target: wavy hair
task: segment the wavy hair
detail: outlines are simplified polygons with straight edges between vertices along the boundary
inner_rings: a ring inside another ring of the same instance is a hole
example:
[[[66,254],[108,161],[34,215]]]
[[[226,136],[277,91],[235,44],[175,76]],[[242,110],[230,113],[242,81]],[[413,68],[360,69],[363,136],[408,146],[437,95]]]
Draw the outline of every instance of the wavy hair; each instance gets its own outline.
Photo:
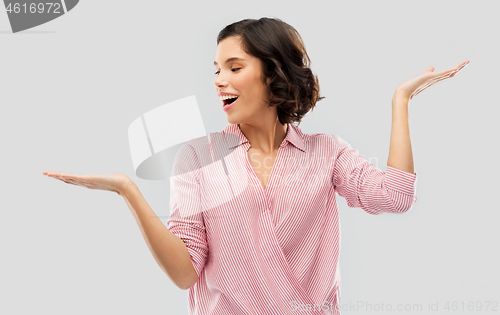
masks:
[[[240,36],[242,49],[248,54],[260,59],[262,64],[264,78],[264,82],[267,86],[266,90],[270,106],[277,106],[278,119],[283,124],[297,121],[299,125],[304,115],[315,107],[316,103],[325,97],[320,96],[319,78],[310,69],[310,60],[300,34],[290,25],[276,18],[263,18],[259,19],[245,19],[228,25],[218,33],[217,43],[231,36]],[[265,81],[270,77],[270,83]]]

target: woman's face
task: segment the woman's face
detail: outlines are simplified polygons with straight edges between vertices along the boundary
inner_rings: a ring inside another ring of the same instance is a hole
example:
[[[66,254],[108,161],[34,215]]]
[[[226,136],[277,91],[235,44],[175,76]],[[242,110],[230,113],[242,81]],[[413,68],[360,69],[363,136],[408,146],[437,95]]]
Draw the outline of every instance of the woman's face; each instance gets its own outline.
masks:
[[[239,37],[231,36],[219,42],[217,49],[214,63],[216,70],[216,76],[214,83],[217,94],[223,93],[227,93],[238,96],[235,102],[226,108],[225,112],[229,123],[233,124],[250,123],[254,122],[258,124],[258,119],[273,112],[271,107],[269,109],[266,93],[266,86],[263,80],[263,75],[261,62],[259,58],[249,55],[242,50],[239,40]],[[221,100],[221,111],[225,102]]]

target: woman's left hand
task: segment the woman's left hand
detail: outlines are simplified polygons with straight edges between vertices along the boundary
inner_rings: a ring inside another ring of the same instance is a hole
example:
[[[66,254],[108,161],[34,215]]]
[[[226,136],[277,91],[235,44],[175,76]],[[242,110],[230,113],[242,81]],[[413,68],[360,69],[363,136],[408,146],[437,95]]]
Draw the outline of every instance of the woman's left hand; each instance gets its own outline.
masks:
[[[432,66],[428,67],[422,74],[416,77],[407,80],[402,83],[398,86],[396,90],[396,94],[402,95],[403,97],[407,97],[409,101],[416,95],[432,85],[438,82],[448,78],[452,77],[466,66],[470,62],[468,59],[457,64],[456,66],[443,71],[434,73],[434,67]]]

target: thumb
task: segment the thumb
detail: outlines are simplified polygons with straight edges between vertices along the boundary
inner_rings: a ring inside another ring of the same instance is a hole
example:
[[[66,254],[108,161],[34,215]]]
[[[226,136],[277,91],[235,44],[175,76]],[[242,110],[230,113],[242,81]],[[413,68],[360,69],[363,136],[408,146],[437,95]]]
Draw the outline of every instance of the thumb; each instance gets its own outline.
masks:
[[[436,69],[432,66],[429,66],[428,68],[424,70],[424,74],[426,72],[432,72]]]

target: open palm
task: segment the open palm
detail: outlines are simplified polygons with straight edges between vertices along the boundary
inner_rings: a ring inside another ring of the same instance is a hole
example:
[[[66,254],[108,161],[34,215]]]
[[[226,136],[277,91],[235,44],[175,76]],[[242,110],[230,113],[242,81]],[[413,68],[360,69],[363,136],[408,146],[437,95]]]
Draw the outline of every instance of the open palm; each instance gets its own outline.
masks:
[[[422,74],[416,77],[407,80],[402,83],[397,87],[396,91],[397,93],[406,97],[410,100],[415,96],[427,88],[436,83],[445,79],[451,78],[457,74],[461,70],[471,61],[466,60],[459,63],[454,67],[438,72],[434,73],[433,71],[435,70],[433,66],[428,67]]]
[[[101,174],[80,175],[76,174],[67,173],[63,173],[55,171],[44,171],[43,175],[49,176],[67,183],[92,189],[112,191],[120,195],[122,194],[123,190],[129,182],[130,178],[126,175],[121,173]]]

